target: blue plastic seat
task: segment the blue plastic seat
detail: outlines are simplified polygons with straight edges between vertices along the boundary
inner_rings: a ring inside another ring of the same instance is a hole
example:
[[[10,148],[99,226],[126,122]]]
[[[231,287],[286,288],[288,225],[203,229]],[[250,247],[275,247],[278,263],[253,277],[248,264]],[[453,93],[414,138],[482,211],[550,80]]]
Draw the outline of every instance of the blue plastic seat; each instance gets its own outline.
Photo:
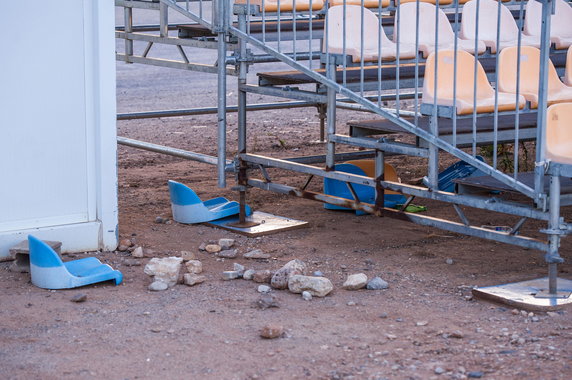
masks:
[[[187,224],[201,223],[224,218],[230,216],[235,215],[239,213],[239,203],[235,201],[229,201],[223,197],[214,198],[203,202],[192,189],[185,185],[175,181],[168,181],[173,219],[177,222]],[[253,213],[250,208],[247,204],[246,209],[247,217]]]
[[[109,265],[101,263],[97,258],[91,257],[67,262],[63,262],[54,250],[48,245],[42,241],[30,235],[28,236],[30,253],[30,268],[32,283],[40,288],[51,289],[61,289],[74,288],[91,284],[112,280],[118,285],[122,282],[123,275],[120,271],[114,270]]]
[[[327,195],[332,195],[338,197],[352,200],[354,199],[346,183],[345,182],[328,178],[324,178],[324,193]],[[361,203],[375,204],[375,189],[369,186],[356,184],[352,184],[352,186]],[[353,164],[344,163],[342,164],[335,165],[334,170],[364,176],[368,176],[363,169]],[[405,203],[405,197],[400,194],[384,194],[384,207],[391,208],[395,208],[397,205]],[[351,210],[351,209],[326,203],[324,203],[324,208],[331,210]],[[356,215],[363,215],[367,213],[356,209]]]

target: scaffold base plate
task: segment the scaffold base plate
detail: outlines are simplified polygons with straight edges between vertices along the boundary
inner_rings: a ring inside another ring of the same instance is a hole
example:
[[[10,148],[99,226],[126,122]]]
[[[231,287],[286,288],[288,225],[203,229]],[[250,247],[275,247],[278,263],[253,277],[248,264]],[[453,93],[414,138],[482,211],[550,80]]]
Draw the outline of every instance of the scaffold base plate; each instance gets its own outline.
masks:
[[[308,222],[279,216],[259,211],[254,211],[252,215],[246,218],[247,221],[257,223],[257,225],[250,227],[240,228],[232,225],[239,222],[239,218],[238,215],[218,220],[205,223],[210,226],[221,228],[237,233],[251,237],[267,235],[289,230],[306,227],[308,226]]]
[[[527,310],[540,311],[548,311],[560,309],[568,305],[572,305],[572,281],[567,279],[557,278],[557,294],[554,296],[549,296],[548,291],[548,277],[520,282],[472,289],[475,297],[492,301]]]

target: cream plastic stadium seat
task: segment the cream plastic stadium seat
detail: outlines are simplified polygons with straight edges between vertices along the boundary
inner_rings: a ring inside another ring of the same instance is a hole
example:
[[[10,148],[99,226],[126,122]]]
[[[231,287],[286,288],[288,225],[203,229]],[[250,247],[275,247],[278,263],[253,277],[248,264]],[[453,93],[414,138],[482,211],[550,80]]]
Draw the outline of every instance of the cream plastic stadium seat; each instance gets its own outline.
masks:
[[[353,5],[346,5],[346,54],[352,57],[352,62],[360,62],[363,56],[363,61],[377,61],[379,52],[378,49],[378,38],[381,37],[381,59],[386,60],[392,60],[396,58],[396,44],[389,40],[385,34],[379,20],[373,12],[368,9]],[[327,37],[324,41],[324,51],[326,51],[326,43],[329,53],[334,54],[343,54],[343,44],[344,40],[343,31],[344,6],[335,6],[328,9],[327,17],[327,26],[328,30]],[[400,59],[414,58],[416,54],[415,49],[413,45],[401,44],[400,49]],[[361,28],[361,17],[363,9],[364,34],[363,32],[363,53],[361,50],[361,43],[362,39]]]
[[[559,163],[568,164],[572,164],[572,103],[561,103],[549,107],[547,111],[546,128],[546,135],[545,146],[546,158]]]
[[[521,46],[520,73],[520,86],[519,91],[527,100],[531,102],[531,107],[535,109],[538,105],[538,90],[540,66],[540,51],[538,48]],[[500,91],[512,93],[516,93],[517,78],[516,80],[518,47],[510,47],[502,50],[499,57],[499,74],[498,79]],[[572,102],[572,87],[569,87],[562,83],[552,62],[549,59],[548,86],[548,104],[567,102]]]
[[[474,56],[464,51],[457,51],[457,74],[456,111],[459,116],[473,113],[474,99],[473,95],[474,87]],[[454,51],[448,50],[440,51],[438,53],[437,105],[453,106],[454,70]],[[482,113],[494,112],[495,92],[489,82],[482,66],[478,62],[476,84],[477,82],[476,111]],[[425,70],[422,103],[434,104],[434,93],[435,53],[432,53],[427,60]],[[516,110],[515,95],[498,91],[498,111],[504,111]],[[525,97],[519,96],[519,108],[523,108],[525,104]]]
[[[378,0],[363,0],[363,6],[367,8],[378,8],[380,3],[380,1]],[[347,6],[348,5],[355,5],[362,6],[362,0],[345,0]],[[330,6],[344,5],[344,0],[330,0],[329,2]],[[384,7],[388,7],[390,4],[390,0],[381,0],[381,3],[382,8]]]
[[[554,43],[557,49],[565,49],[572,45],[572,6],[564,0],[556,0],[555,5],[555,14],[551,16],[551,42]],[[534,36],[540,39],[541,31],[541,26],[542,4],[536,1],[528,1],[526,7],[526,11],[524,31],[526,35]]]
[[[449,5],[453,3],[453,0],[440,0],[439,3],[439,5]],[[400,4],[411,3],[416,3],[417,0],[401,0],[400,3]],[[436,0],[420,0],[420,2],[427,3],[435,4],[437,3]],[[397,0],[395,0],[395,4],[397,5]]]
[[[564,81],[566,85],[571,86],[572,86],[572,45],[568,50],[566,64],[565,78]]]
[[[289,12],[293,10],[295,5],[296,11],[306,11],[310,10],[310,0],[280,0],[280,11]],[[278,0],[264,0],[264,12],[278,12]],[[323,9],[324,4],[324,0],[312,0],[312,10],[314,11]],[[263,4],[263,0],[250,0],[250,5],[258,5],[262,11]],[[235,4],[247,5],[247,0],[235,0]]]
[[[426,57],[435,50],[435,5],[427,3],[419,3],[419,50],[423,52],[423,56]],[[399,33],[399,43],[406,43],[414,45],[416,37],[416,22],[417,4],[410,2],[399,6],[400,15],[399,20],[399,24],[396,16],[394,28],[398,33],[394,33],[394,42],[396,42]],[[439,49],[448,50],[454,50],[455,35],[448,19],[443,11],[439,8]],[[458,38],[458,50],[467,51],[473,53],[475,50],[475,42]],[[479,54],[484,53],[486,49],[485,44],[479,40],[477,50]]]
[[[497,50],[496,42],[497,38],[497,26],[498,2],[494,0],[479,0],[479,22],[478,39],[486,44],[486,46],[491,48],[491,52],[495,53]],[[505,6],[501,4],[500,38],[499,41],[500,46],[498,50],[511,46],[516,46],[518,43],[519,29],[509,9]],[[462,38],[473,40],[475,39],[476,26],[477,4],[477,0],[471,0],[464,5],[462,11],[461,34]],[[523,34],[521,38],[521,45],[540,47],[540,37],[527,35]]]

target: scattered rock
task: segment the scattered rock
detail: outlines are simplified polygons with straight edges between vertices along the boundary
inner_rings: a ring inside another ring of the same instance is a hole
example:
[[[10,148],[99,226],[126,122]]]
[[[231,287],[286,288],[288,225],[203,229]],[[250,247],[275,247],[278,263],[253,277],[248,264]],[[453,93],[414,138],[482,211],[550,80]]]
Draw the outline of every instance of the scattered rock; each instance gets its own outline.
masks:
[[[238,263],[234,263],[233,265],[234,271],[235,271],[239,272],[241,276],[243,276],[245,271],[245,267],[242,265]]]
[[[82,293],[79,293],[75,295],[70,299],[71,302],[82,303],[80,302],[85,302],[87,299],[87,295]]]
[[[129,239],[122,239],[119,244],[118,251],[127,251],[133,244],[131,240]]]
[[[417,323],[416,321],[416,326],[424,326],[428,325],[428,321],[418,321]]]
[[[243,257],[247,259],[268,259],[272,256],[269,254],[267,254],[263,252],[263,251],[259,249],[254,249],[256,250],[253,250],[244,254]]]
[[[159,216],[158,215],[155,219],[155,223],[159,224],[163,224],[165,221],[165,219],[163,217]]]
[[[202,267],[202,263],[198,260],[188,260],[186,264],[187,271],[191,274],[198,274],[202,273],[203,268]]]
[[[206,251],[206,248],[207,244],[205,243],[200,243],[202,244],[198,247],[199,251]]]
[[[446,264],[450,265],[454,264],[454,260],[450,258],[447,258],[445,262],[446,262]]]
[[[439,375],[444,373],[445,371],[446,370],[441,367],[437,367],[434,369],[434,373]]]
[[[284,333],[284,329],[283,326],[276,324],[269,324],[265,326],[261,329],[260,335],[261,337],[267,339],[274,339],[279,337]]]
[[[357,305],[355,301],[348,301],[347,304],[347,306],[355,306]]]
[[[468,378],[482,378],[484,374],[482,371],[470,371],[472,372],[468,372],[467,375]]]
[[[235,244],[235,240],[234,239],[226,238],[221,238],[220,240],[219,238],[218,244],[221,248],[223,250],[227,250],[231,248]]]
[[[271,286],[277,289],[287,289],[288,285],[289,278],[295,275],[303,275],[306,268],[306,264],[300,260],[296,259],[290,261],[277,271],[272,277],[271,282]]]
[[[381,290],[389,288],[389,284],[385,281],[379,277],[374,277],[367,283],[366,288],[369,290]]]
[[[512,309],[511,312],[513,315],[517,315],[519,314],[519,310],[517,309]]]
[[[223,280],[231,280],[235,279],[240,278],[240,273],[236,271],[224,271],[222,274]]]
[[[189,286],[193,286],[197,284],[199,284],[206,281],[206,277],[205,276],[192,273],[188,273],[184,275],[184,284],[188,285]]]
[[[181,251],[180,254],[181,258],[185,261],[196,260],[197,258],[195,253],[190,251]]]
[[[253,275],[252,280],[257,283],[270,283],[271,280],[273,276],[273,272],[269,270],[260,270],[255,272]]]
[[[219,257],[226,258],[236,258],[238,253],[239,252],[235,249],[230,249],[226,250],[223,250],[216,253],[215,255]]]
[[[268,286],[263,284],[258,286],[257,291],[260,293],[267,293],[271,292],[272,289]]]
[[[347,290],[357,290],[363,288],[367,285],[367,281],[368,281],[367,277],[368,276],[363,273],[359,273],[357,274],[353,274],[348,276],[342,287]]]
[[[324,277],[316,277],[299,275],[295,275],[290,277],[288,281],[288,288],[291,292],[296,293],[302,293],[303,291],[307,291],[313,296],[324,297],[328,294],[333,290],[333,286],[330,280]]]
[[[457,339],[462,339],[464,338],[464,334],[460,331],[458,330],[456,330],[449,333],[449,337]]]
[[[149,290],[152,291],[163,291],[168,289],[169,288],[168,284],[162,281],[153,281],[148,287]]]
[[[302,294],[302,298],[306,301],[311,301],[313,297],[312,298],[312,294],[308,291],[303,291]]]
[[[548,311],[547,314],[549,317],[553,318],[558,316],[558,314],[559,313],[555,312]]]
[[[212,254],[215,253],[217,253],[221,251],[221,247],[217,244],[209,244],[205,246],[205,251]]]
[[[388,313],[384,312],[379,315],[379,316],[381,319],[385,319],[388,318]]]
[[[147,264],[144,269],[144,273],[154,276],[155,281],[161,281],[165,283],[169,287],[174,286],[177,282],[179,276],[181,265],[183,259],[179,257],[169,257],[165,258],[152,258]]]
[[[270,308],[278,308],[279,306],[278,302],[276,298],[273,294],[265,293],[264,293],[256,303],[257,307],[263,310]]]
[[[164,330],[163,329],[163,328],[159,326],[155,326],[157,327],[153,327],[149,330],[154,333],[158,333]]]
[[[129,267],[134,266],[140,266],[142,265],[141,261],[133,259],[125,259],[123,262],[124,265]]]
[[[320,271],[314,271],[313,274],[314,277],[322,277],[324,276],[322,272]]]
[[[131,256],[137,258],[143,258],[144,256],[144,252],[142,247],[141,246],[137,246],[131,253]]]
[[[249,270],[244,271],[243,275],[243,279],[248,280],[252,280],[255,273],[255,270],[251,269],[247,269]]]

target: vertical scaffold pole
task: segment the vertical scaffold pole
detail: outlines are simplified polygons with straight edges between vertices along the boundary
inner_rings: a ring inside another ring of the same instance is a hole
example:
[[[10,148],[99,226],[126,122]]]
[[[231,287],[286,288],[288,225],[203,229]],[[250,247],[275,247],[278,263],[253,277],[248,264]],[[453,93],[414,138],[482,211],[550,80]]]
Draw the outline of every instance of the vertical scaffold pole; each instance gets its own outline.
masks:
[[[545,154],[544,142],[546,137],[546,119],[547,97],[548,75],[548,68],[550,44],[550,26],[551,16],[554,12],[554,0],[544,0],[542,3],[540,65],[538,102],[537,125],[536,148],[536,162],[540,163],[544,160]],[[539,207],[545,207],[546,205],[542,204],[544,199],[539,197],[545,193],[544,188],[544,165],[537,165],[535,168],[535,193],[537,197],[536,201]]]
[[[326,170],[333,170],[335,163],[335,143],[331,141],[330,136],[336,133],[336,91],[332,88],[328,86],[327,93],[327,114],[326,118],[327,130],[326,139],[327,143]],[[327,73],[328,79],[335,81],[336,79],[336,65],[334,61],[334,57],[328,56],[329,59],[327,63]]]
[[[246,153],[246,139],[247,135],[246,128],[247,92],[243,90],[242,86],[246,85],[247,79],[248,64],[245,60],[247,53],[246,42],[240,38],[239,45],[240,61],[239,65],[238,92],[238,150],[239,154]],[[239,224],[246,224],[246,194],[247,172],[246,164],[241,160],[239,164],[238,180],[240,200],[239,219]],[[238,27],[242,32],[247,33],[247,27],[246,12],[238,14]]]
[[[124,7],[124,25],[126,33],[133,33],[133,11],[131,7]],[[130,58],[133,54],[133,40],[126,38],[125,41],[125,62],[128,63]]]
[[[549,250],[545,257],[548,264],[549,290],[550,295],[557,295],[557,264],[563,261],[559,254],[560,236],[557,232],[560,228],[560,173],[554,173],[550,175],[549,212],[549,246]]]
[[[217,12],[213,16],[214,25],[218,38],[218,57],[217,62],[218,66],[217,91],[218,140],[217,155],[218,161],[217,165],[218,179],[218,186],[222,188],[226,187],[226,177],[225,173],[226,159],[226,43],[227,19],[226,14],[228,7],[224,5],[226,0],[213,0],[214,7],[213,12]]]

